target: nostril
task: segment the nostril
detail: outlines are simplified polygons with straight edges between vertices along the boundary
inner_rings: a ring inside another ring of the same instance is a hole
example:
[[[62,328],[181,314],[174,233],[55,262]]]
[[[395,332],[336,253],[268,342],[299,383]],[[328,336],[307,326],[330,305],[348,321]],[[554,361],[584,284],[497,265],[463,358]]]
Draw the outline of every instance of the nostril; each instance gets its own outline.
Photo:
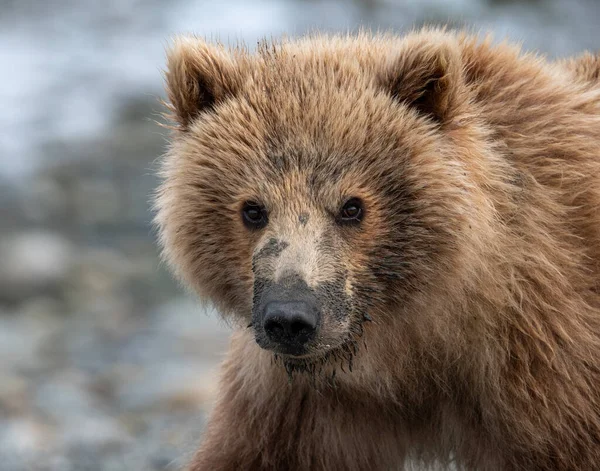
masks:
[[[267,333],[271,336],[280,338],[284,336],[285,331],[284,327],[281,323],[276,317],[271,319],[267,319],[264,324],[264,328]]]
[[[309,324],[302,320],[297,319],[290,322],[290,333],[295,336],[305,334],[303,335],[309,334],[312,328]]]

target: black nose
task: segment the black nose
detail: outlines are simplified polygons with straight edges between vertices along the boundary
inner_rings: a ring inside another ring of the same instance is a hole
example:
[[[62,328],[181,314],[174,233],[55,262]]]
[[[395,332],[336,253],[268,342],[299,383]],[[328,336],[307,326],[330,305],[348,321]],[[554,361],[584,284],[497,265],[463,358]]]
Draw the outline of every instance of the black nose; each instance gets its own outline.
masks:
[[[263,326],[268,338],[290,352],[301,349],[314,337],[317,326],[318,313],[316,307],[304,301],[271,301],[265,307],[263,322]]]

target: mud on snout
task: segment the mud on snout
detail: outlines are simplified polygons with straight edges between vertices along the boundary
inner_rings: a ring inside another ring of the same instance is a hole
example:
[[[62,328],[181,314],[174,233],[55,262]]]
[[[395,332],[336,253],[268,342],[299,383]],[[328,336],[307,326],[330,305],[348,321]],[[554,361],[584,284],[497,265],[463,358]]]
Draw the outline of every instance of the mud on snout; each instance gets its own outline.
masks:
[[[310,248],[301,245],[296,247],[285,240],[270,237],[263,246],[256,250],[253,259],[254,285],[253,293],[252,324],[258,345],[288,359],[318,360],[350,340],[352,332],[354,304],[347,276],[341,266],[334,266],[334,257],[329,257],[325,254],[312,254]]]

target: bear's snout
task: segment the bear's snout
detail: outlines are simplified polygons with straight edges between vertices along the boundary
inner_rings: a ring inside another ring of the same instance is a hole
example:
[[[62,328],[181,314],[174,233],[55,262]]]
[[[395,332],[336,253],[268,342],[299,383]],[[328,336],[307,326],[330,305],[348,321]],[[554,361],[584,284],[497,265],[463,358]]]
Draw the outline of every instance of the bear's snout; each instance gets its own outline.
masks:
[[[297,275],[286,277],[277,283],[269,283],[257,297],[253,315],[257,342],[261,347],[281,354],[297,356],[306,354],[317,338],[321,322],[321,307],[315,292]]]
[[[268,338],[284,352],[294,355],[301,354],[305,347],[315,336],[317,329],[319,314],[316,306],[312,303],[305,301],[271,301],[265,306],[263,318],[263,328]]]

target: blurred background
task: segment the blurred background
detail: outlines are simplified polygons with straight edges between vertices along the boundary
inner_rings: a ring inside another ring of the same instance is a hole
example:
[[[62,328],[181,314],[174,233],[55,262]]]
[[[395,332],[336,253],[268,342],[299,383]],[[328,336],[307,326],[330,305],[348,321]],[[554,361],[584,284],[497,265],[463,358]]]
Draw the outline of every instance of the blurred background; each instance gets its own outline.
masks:
[[[164,50],[172,34],[188,32],[232,42],[242,39],[252,45],[263,36],[295,35],[312,30],[343,31],[364,27],[402,31],[424,23],[445,23],[493,32],[498,40],[507,37],[555,58],[600,47],[600,2],[595,0],[356,0],[352,1],[284,0],[230,0],[207,2],[188,0],[0,0],[0,289],[0,470],[14,471],[29,470],[176,470],[187,460],[196,443],[215,392],[215,369],[227,345],[227,328],[174,283],[158,259],[149,200],[158,180],[154,175],[165,146],[165,131],[153,121],[160,120]]]

